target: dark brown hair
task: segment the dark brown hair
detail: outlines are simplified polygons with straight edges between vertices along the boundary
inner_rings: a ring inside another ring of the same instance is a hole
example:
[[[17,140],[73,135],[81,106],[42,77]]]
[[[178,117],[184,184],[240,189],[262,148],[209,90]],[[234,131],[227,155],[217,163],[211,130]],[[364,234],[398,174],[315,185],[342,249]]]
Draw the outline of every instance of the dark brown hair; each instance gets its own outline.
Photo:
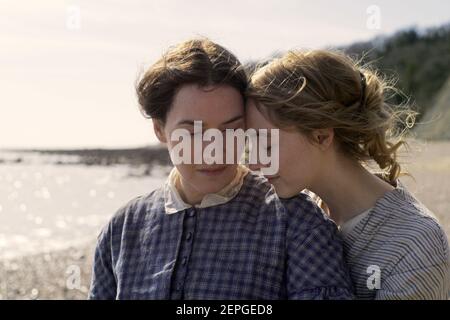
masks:
[[[165,123],[167,114],[170,109],[173,99],[177,91],[182,85],[189,84],[196,84],[203,86],[228,85],[238,90],[244,99],[248,81],[246,73],[240,61],[231,52],[219,45],[207,39],[204,38],[200,39],[192,39],[181,43],[172,47],[138,79],[136,90],[140,107],[142,112],[145,117],[159,120]]]

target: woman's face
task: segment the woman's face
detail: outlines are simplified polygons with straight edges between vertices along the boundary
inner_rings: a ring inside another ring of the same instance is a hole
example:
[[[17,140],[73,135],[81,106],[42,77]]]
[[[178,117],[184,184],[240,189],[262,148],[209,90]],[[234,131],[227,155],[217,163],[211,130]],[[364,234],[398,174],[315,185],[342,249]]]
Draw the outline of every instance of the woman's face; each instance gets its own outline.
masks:
[[[189,159],[194,160],[194,138],[200,138],[206,129],[217,129],[225,135],[225,129],[244,129],[244,104],[241,94],[235,89],[229,86],[221,86],[206,88],[193,85],[183,85],[175,95],[171,108],[166,117],[165,125],[155,125],[155,132],[162,142],[166,142],[170,152],[181,141],[172,141],[171,136],[175,129],[184,129],[188,136],[182,136],[190,141],[188,153],[190,153]],[[207,164],[203,162],[199,164],[189,163],[177,164],[176,166],[181,175],[183,186],[188,188],[190,193],[200,196],[210,193],[214,193],[219,191],[232,181],[236,173],[237,164],[240,157],[236,154],[238,150],[234,150],[235,156],[235,164],[227,164],[224,158],[222,164]],[[201,121],[203,131],[194,135],[194,121]],[[211,142],[202,141],[199,150],[202,156],[205,149]],[[225,142],[223,149],[223,155],[233,150],[227,150]]]
[[[295,130],[280,129],[279,132],[279,147],[278,145],[279,168],[278,173],[266,177],[274,187],[278,195],[282,198],[288,198],[296,195],[306,188],[310,186],[321,164],[322,157],[319,148],[310,142],[310,140],[304,135]],[[246,110],[246,122],[247,128],[262,129],[279,129],[260,112],[252,99],[248,100]],[[263,166],[260,164],[254,164],[249,166],[253,170],[258,170]],[[271,157],[277,156],[272,153]]]

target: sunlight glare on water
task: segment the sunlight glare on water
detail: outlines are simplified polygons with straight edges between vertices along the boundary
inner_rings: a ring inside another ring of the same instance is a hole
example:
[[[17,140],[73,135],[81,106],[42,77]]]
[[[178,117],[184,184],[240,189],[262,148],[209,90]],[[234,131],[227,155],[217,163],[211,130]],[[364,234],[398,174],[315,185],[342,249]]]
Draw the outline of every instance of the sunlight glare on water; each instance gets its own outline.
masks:
[[[0,258],[12,258],[18,256],[59,249],[93,240],[118,208],[133,198],[152,191],[163,183],[165,175],[150,177],[128,177],[128,169],[124,166],[115,166],[105,167],[99,166],[65,165],[56,165],[36,163],[28,164],[8,164],[2,163],[0,167]]]

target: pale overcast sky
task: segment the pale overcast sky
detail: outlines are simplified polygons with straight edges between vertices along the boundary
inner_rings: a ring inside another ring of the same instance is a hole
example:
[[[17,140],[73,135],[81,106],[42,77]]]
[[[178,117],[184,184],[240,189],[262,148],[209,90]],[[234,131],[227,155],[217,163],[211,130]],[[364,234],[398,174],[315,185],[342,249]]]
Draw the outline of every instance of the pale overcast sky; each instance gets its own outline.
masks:
[[[159,57],[168,46],[193,36],[206,36],[232,50],[243,62],[268,56],[274,52],[296,47],[316,48],[346,44],[384,34],[390,34],[399,29],[414,25],[421,27],[434,26],[450,22],[450,2],[439,0],[417,1],[300,1],[234,1],[147,1],[128,0],[80,1],[45,0],[41,1],[0,0],[0,148],[13,147],[109,147],[136,146],[155,143],[150,121],[143,118],[138,110],[133,85],[139,70]],[[368,28],[367,21],[370,15],[366,9],[375,4],[381,11],[380,29]]]

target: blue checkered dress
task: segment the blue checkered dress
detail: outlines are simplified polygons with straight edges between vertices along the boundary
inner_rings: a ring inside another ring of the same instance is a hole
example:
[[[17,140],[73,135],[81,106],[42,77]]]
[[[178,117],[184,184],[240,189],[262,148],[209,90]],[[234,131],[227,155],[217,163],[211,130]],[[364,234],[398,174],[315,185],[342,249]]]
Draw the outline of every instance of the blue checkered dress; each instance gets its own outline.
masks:
[[[337,233],[337,228],[305,194],[281,202],[265,179],[250,172],[245,178],[242,188],[234,198],[225,204],[204,208],[190,208],[171,215],[165,213],[163,188],[158,189],[146,195],[135,198],[119,209],[107,226],[100,233],[95,253],[92,282],[89,295],[90,299],[298,299],[346,299],[352,297],[351,283],[343,258],[342,242]]]

